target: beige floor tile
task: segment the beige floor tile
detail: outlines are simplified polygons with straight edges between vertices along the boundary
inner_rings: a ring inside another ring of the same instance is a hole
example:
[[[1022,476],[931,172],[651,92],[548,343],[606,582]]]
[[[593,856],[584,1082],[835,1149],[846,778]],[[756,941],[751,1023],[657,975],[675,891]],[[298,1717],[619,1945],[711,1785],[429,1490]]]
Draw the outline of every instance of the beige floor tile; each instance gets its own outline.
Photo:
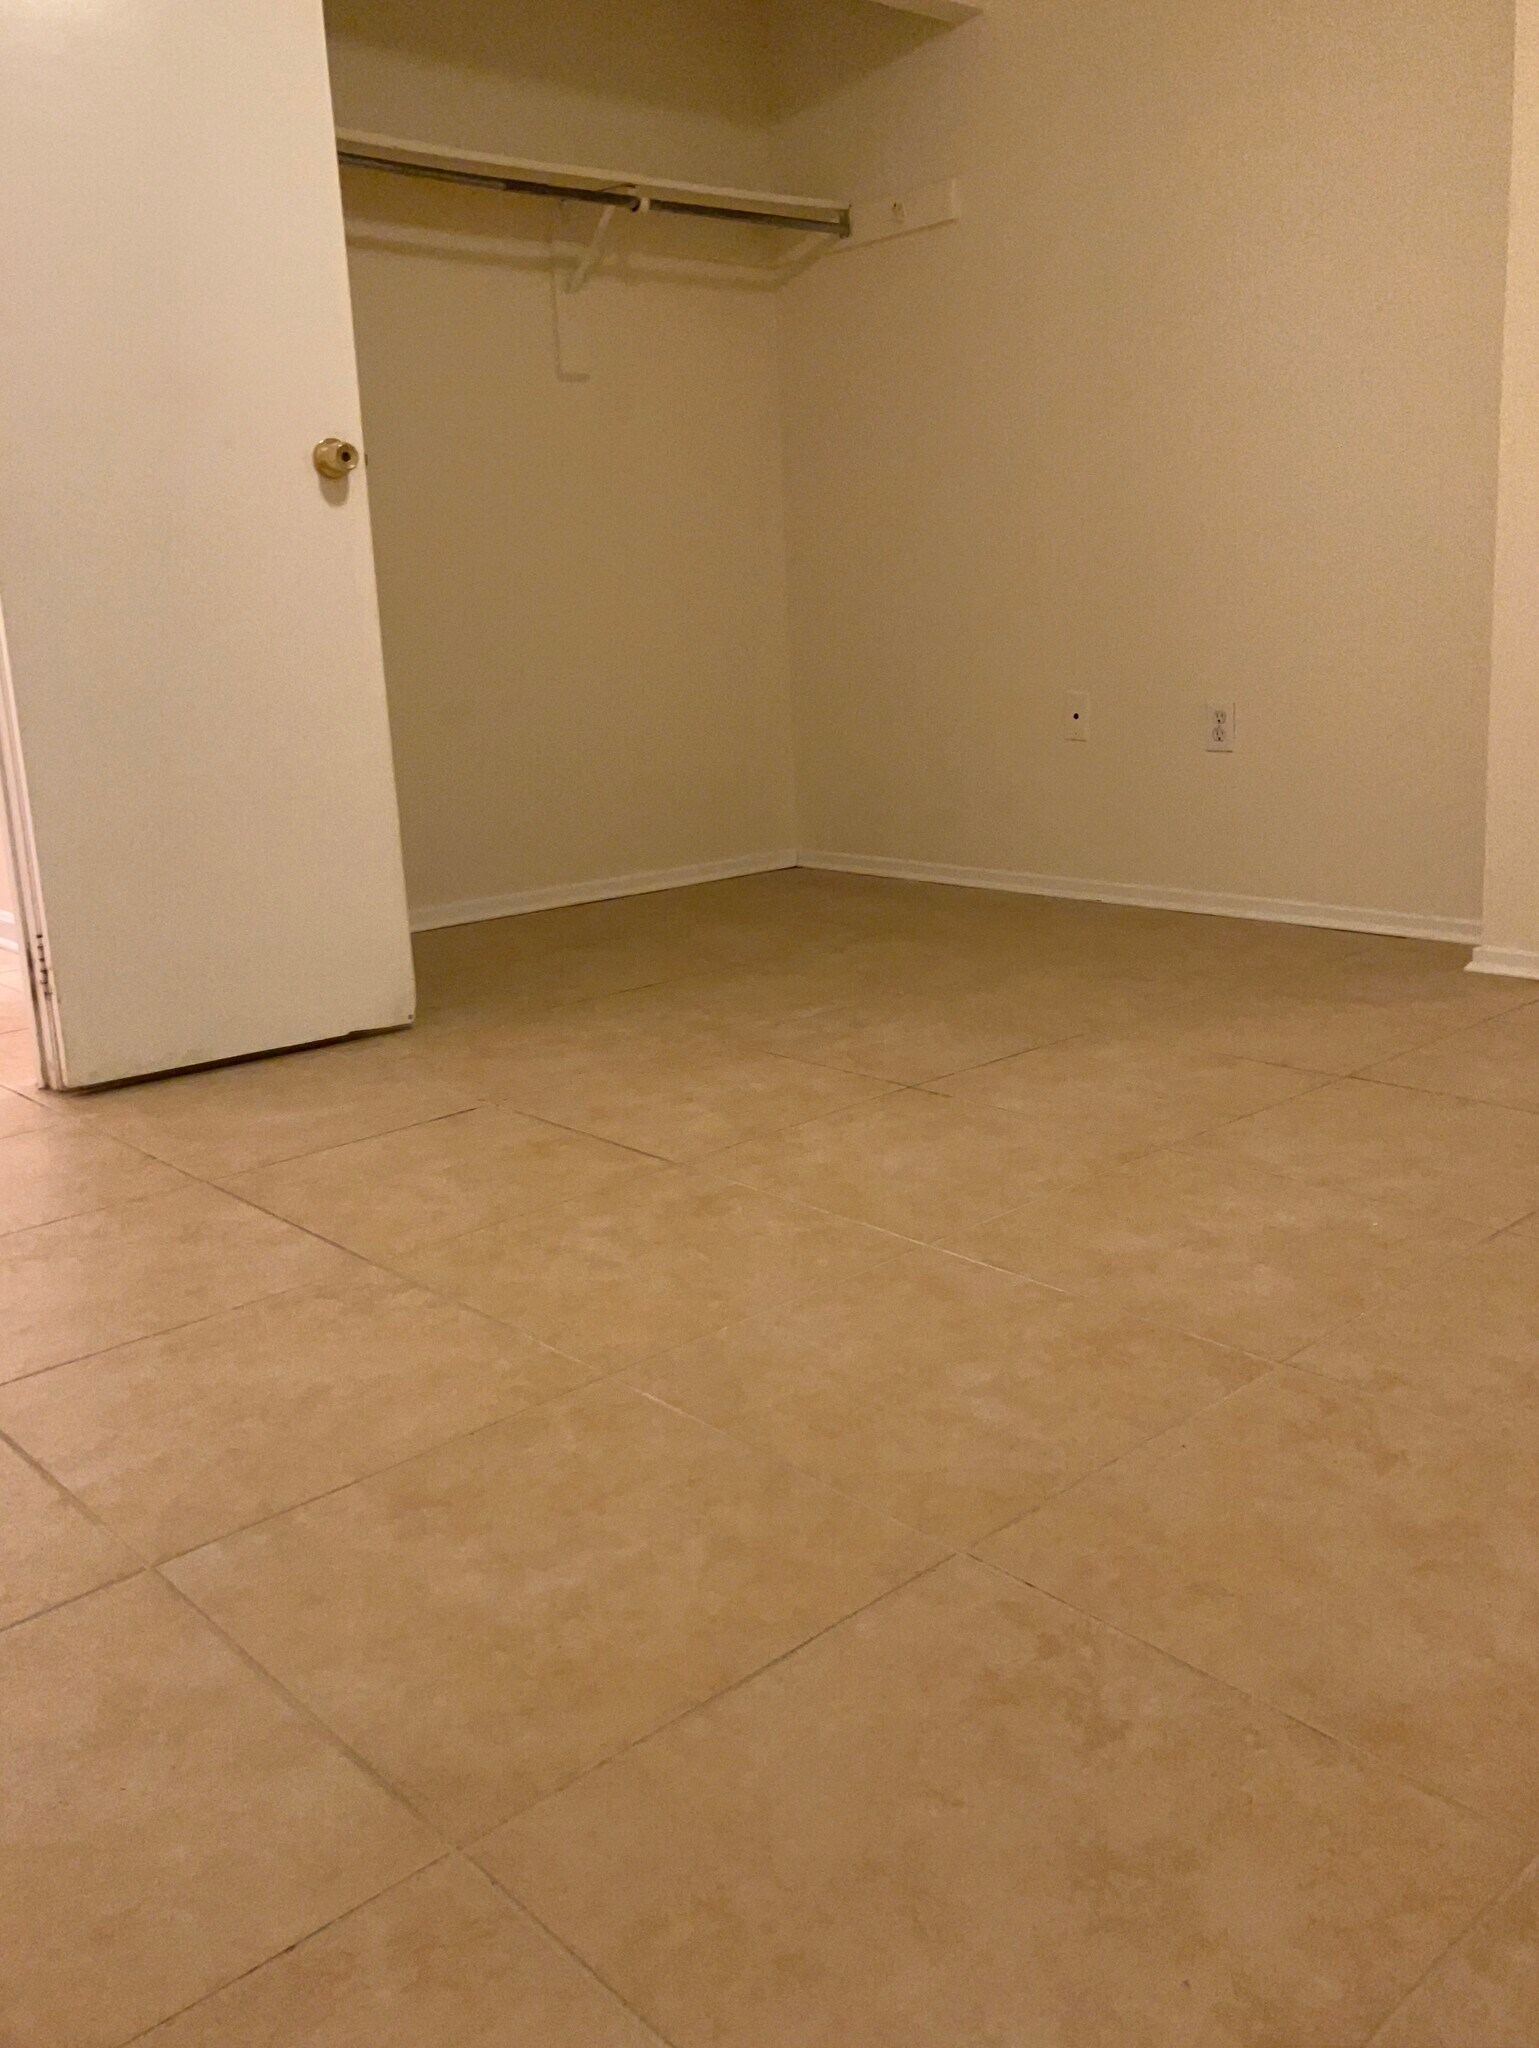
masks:
[[[626,1175],[656,1164],[632,1151],[507,1110],[488,1107],[231,1177],[224,1185],[244,1199],[368,1258],[387,1259],[422,1243],[487,1227],[521,1214],[593,1194]]]
[[[1090,1136],[1081,1145],[1065,1130],[1040,1131],[1027,1119],[985,1106],[954,1102],[929,1092],[904,1091],[773,1136],[753,1140],[710,1157],[703,1167],[721,1179],[791,1198],[925,1242],[983,1223],[1044,1191],[1083,1179],[1100,1163]]]
[[[30,998],[16,980],[8,979],[0,982],[0,1032],[30,1032],[33,1028],[33,1016]]]
[[[914,991],[882,989],[802,1015],[782,1018],[759,1028],[765,1042],[780,1052],[906,1083],[930,1081],[1091,1030],[1105,1028],[1135,1016],[1147,1001],[1140,991],[1108,979],[1099,983],[1052,967],[998,981],[997,972],[980,986]],[[989,975],[986,957],[977,972]]]
[[[1176,1147],[1102,1174],[1079,1187],[1038,1199],[978,1228],[949,1234],[950,1248],[1071,1292],[1116,1303],[1153,1321],[1273,1358],[1283,1358],[1407,1284],[1427,1261],[1465,1247],[1474,1235],[1418,1208],[1377,1201],[1270,1172],[1249,1162]]]
[[[570,1356],[605,1371],[685,1342],[907,1249],[900,1241],[858,1224],[682,1169],[662,1169],[629,1177],[593,1197],[455,1239],[420,1247],[394,1262],[411,1276],[534,1335]]]
[[[1539,1209],[1539,1116],[1360,1080],[1341,1080],[1223,1127],[1205,1138],[1200,1149],[1217,1157],[1237,1158],[1321,1186],[1361,1195],[1370,1201],[1412,1205],[1447,1217],[1454,1226],[1490,1233]]]
[[[84,1125],[47,1117],[41,1110],[42,1125],[0,1139],[0,1235],[126,1202],[188,1188],[191,1184],[181,1173]]]
[[[1532,2048],[1539,2039],[1539,1869],[1536,1865],[1504,1899],[1486,1912],[1373,2039],[1370,2048]]]
[[[165,1588],[142,1576],[33,1619],[0,1636],[0,1720],[6,1729],[6,1769],[0,1775],[0,1922],[0,2035],[11,2048],[112,2048],[300,1939],[429,1860],[432,1844],[418,1823],[282,1701]]]
[[[1296,1363],[1377,1392],[1400,1390],[1443,1412],[1476,1420],[1516,1410],[1539,1416],[1539,1223],[1529,1221],[1454,1259],[1437,1262],[1379,1308],[1340,1326],[1297,1355]]]
[[[1060,1131],[1066,1148],[1079,1138],[1096,1152],[1139,1149],[1171,1143],[1308,1092],[1326,1078],[1297,1069],[1196,1052],[1143,1037],[1087,1036],[1036,1049],[931,1083],[932,1091],[960,1101],[987,1104],[1030,1117],[1037,1128]]]
[[[39,1059],[33,1034],[28,1031],[0,1034],[0,1085],[8,1094],[30,1104],[33,1108],[56,1112],[63,1110],[82,1114],[90,1096],[83,1094],[65,1094],[44,1089],[41,1083]],[[1,1130],[37,1128],[36,1116],[23,1121],[15,1115],[14,1103],[7,1103]]]
[[[1539,1834],[1539,1554],[1532,1507],[1539,1490],[1539,1429],[1515,1430],[1505,1416],[1471,1429],[1389,1397],[1377,1399],[1287,1370],[1245,1389],[1072,1489],[981,1545],[981,1553],[1038,1586],[1364,1749],[1419,1783]]]
[[[141,2048],[661,2048],[657,2038],[483,1876],[455,1858],[426,1870],[144,2037]]]
[[[938,1547],[769,1458],[619,1386],[582,1391],[180,1559],[166,1569],[194,1600],[406,1794],[460,1839],[480,1831],[853,1610],[941,1555]]]
[[[129,1574],[138,1567],[134,1557],[10,1447],[0,1443],[0,1629]]]
[[[715,956],[673,933],[624,928],[610,903],[575,907],[591,915],[584,926],[576,922],[572,912],[549,913],[419,935],[416,945],[419,1006],[425,1016],[460,1005],[510,1001],[523,1005],[550,1007],[646,986],[701,970]]]
[[[1361,2037],[1515,1868],[1516,1852],[1496,1831],[1356,1759],[1320,1736],[969,1561],[953,1562],[511,1823],[476,1855],[678,2048],[1027,2048],[1344,2048]]]
[[[677,1012],[662,1022],[649,1002],[617,1001],[566,1006],[558,1011],[510,1021],[457,1015],[424,1028],[423,1053],[437,1076],[478,1098],[660,1157],[681,1160],[725,1147],[754,1132],[780,1129],[886,1092],[886,1082],[769,1053]]]
[[[1275,968],[1237,967],[1233,958],[1218,957],[1212,977],[1199,981],[1160,1024],[1171,1041],[1210,1051],[1344,1075],[1431,1042],[1524,1002],[1523,985],[1467,975],[1452,968],[1346,958],[1279,973]]]
[[[47,1107],[13,1090],[16,1085],[27,1085],[29,1077],[28,1063],[8,1057],[9,1039],[0,1037],[0,1137],[47,1128],[50,1121]],[[30,1079],[35,1082],[35,1063],[30,1067]]]
[[[236,1064],[96,1093],[89,1098],[91,1120],[104,1130],[189,1173],[212,1178],[421,1123],[475,1106],[476,1098],[446,1086],[412,1057],[409,1036],[396,1034]]]
[[[917,1251],[789,1308],[772,1312],[636,1369],[631,1380],[660,1398],[766,1448],[905,1522],[960,1544],[967,1544],[1101,1464],[1263,1371],[1260,1361],[1139,1323],[939,1252]]]
[[[275,1296],[0,1388],[0,1425],[145,1556],[164,1558],[364,1476],[582,1382],[586,1371],[535,1341],[392,1276],[361,1270],[357,1280]]]
[[[143,1199],[0,1237],[0,1381],[172,1328],[268,1294],[345,1277],[356,1269],[349,1256],[210,1188],[195,1187],[173,1194]]]
[[[1539,1111],[1539,1000],[1369,1069],[1367,1078],[1530,1111]]]

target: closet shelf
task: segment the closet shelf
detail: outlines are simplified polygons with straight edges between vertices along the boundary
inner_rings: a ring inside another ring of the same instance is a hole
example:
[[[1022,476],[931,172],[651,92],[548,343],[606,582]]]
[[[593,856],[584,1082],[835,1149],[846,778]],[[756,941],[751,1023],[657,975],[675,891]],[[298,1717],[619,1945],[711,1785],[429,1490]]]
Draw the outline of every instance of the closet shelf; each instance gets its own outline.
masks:
[[[852,233],[850,205],[839,200],[701,185],[631,173],[549,163],[449,148],[359,131],[338,130],[338,157],[343,166],[425,178],[490,190],[572,201],[636,213],[651,211],[787,229],[844,240]]]

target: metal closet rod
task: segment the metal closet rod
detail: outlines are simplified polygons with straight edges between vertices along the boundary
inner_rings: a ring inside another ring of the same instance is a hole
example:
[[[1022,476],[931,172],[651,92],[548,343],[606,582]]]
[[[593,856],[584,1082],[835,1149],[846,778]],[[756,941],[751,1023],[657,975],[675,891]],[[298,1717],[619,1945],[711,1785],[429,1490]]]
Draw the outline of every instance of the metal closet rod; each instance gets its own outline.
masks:
[[[847,209],[833,217],[770,212],[697,200],[660,196],[646,197],[633,191],[542,181],[531,178],[477,172],[377,156],[340,146],[338,162],[347,167],[385,172],[501,192],[574,201],[634,212],[648,211],[756,224],[847,238],[852,230]]]

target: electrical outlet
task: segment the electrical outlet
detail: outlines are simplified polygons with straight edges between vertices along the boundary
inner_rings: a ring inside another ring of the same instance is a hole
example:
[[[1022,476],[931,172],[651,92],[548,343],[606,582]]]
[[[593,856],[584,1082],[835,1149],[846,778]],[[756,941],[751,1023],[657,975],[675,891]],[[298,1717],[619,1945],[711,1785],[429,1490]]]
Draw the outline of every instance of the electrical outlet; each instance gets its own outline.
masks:
[[[1209,702],[1206,713],[1206,750],[1216,752],[1230,752],[1234,750],[1235,704],[1231,702]]]
[[[1084,742],[1088,740],[1089,693],[1075,692],[1069,694],[1066,700],[1064,738],[1069,741]]]

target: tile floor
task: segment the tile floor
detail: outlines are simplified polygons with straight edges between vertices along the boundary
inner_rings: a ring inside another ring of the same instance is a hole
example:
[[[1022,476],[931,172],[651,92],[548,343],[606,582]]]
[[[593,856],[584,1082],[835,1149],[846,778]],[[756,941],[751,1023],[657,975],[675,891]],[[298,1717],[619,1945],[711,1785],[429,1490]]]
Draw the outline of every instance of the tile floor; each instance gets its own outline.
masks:
[[[1539,985],[1470,976],[1452,947],[794,872],[427,935],[416,1031],[69,1101],[33,1088],[14,967],[0,981],[0,2037],[6,2048],[1479,2048],[1539,2043]]]

